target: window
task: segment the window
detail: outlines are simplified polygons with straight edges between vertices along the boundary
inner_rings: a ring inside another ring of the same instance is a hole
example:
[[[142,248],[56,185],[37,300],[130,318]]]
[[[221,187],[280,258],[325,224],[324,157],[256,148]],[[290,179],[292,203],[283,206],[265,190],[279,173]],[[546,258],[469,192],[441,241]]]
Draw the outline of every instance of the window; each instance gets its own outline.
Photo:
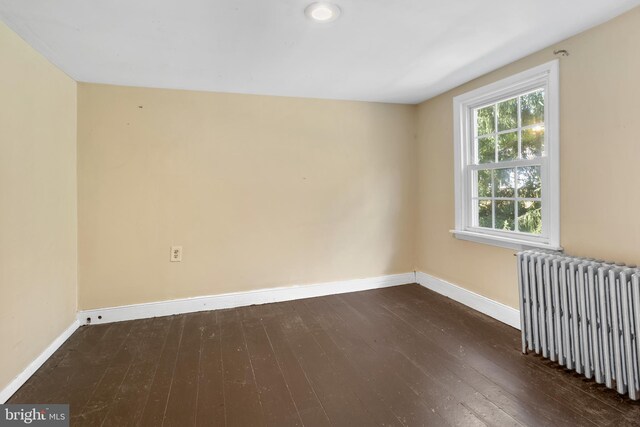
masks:
[[[452,231],[457,238],[513,248],[536,247],[559,249],[559,126],[558,61],[553,61],[454,98],[455,181],[456,199],[456,228]]]

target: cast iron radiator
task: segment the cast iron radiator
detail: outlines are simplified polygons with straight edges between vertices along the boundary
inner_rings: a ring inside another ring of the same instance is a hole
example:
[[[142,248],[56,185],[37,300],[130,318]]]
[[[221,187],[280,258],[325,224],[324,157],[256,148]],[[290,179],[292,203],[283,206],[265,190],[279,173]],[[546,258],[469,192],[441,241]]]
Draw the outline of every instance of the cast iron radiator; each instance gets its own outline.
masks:
[[[598,260],[568,256],[561,253],[541,250],[528,250],[517,253],[522,341],[522,352],[532,351],[611,388],[636,400],[640,397],[640,336],[640,270],[634,266],[627,266]]]

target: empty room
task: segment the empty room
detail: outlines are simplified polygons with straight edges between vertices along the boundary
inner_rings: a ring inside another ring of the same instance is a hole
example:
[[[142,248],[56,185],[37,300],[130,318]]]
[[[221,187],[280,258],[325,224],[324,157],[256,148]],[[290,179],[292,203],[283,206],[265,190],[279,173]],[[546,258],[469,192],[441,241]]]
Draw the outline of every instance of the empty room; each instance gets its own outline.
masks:
[[[0,0],[0,426],[640,426],[640,18],[640,0],[404,0],[388,2],[377,0],[109,0]]]

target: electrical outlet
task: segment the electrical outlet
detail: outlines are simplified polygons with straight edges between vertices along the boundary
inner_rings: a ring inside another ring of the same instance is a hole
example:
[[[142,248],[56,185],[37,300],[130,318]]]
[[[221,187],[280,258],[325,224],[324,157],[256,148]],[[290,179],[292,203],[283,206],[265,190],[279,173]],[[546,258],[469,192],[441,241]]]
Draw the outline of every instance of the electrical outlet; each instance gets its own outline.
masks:
[[[182,246],[171,246],[170,261],[173,262],[181,262],[182,260]]]

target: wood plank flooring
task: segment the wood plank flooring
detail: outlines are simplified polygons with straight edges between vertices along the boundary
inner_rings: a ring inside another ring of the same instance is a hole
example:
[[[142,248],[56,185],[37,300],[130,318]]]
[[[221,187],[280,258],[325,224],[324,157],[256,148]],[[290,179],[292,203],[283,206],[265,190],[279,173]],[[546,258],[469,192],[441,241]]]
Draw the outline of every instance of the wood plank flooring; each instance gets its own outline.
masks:
[[[78,330],[7,403],[70,403],[73,426],[371,426],[380,425],[411,426],[431,425],[498,426],[611,426],[640,425],[640,405],[537,356],[520,354],[520,332],[419,286],[408,285],[391,288],[264,305],[84,327]]]

